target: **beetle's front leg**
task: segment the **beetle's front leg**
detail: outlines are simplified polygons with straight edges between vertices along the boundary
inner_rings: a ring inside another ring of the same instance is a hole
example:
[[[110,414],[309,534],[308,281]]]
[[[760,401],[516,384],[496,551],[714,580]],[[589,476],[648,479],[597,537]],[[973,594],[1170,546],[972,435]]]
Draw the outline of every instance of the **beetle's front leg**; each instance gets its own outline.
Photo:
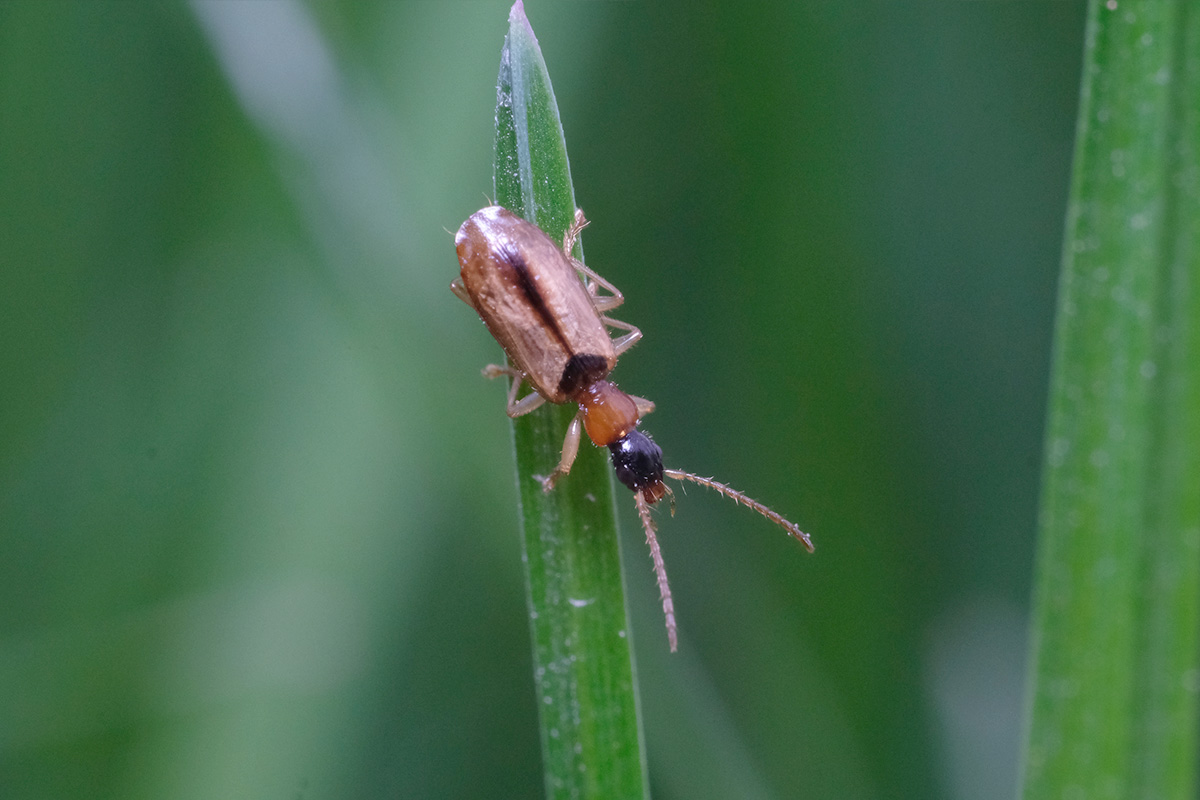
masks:
[[[573,418],[565,434],[560,462],[552,473],[548,476],[535,476],[541,483],[545,492],[550,492],[559,478],[568,474],[577,455],[581,439],[581,434],[583,413],[582,408]]]

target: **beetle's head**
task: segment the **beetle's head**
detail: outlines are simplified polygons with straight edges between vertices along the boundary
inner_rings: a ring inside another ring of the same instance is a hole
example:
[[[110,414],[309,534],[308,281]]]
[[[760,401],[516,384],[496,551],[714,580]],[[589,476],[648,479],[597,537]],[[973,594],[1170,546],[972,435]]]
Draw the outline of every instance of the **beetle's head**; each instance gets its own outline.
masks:
[[[608,445],[617,478],[632,491],[641,493],[643,498],[650,504],[656,503],[669,491],[663,481],[662,451],[660,447],[644,433],[634,429],[616,441]]]

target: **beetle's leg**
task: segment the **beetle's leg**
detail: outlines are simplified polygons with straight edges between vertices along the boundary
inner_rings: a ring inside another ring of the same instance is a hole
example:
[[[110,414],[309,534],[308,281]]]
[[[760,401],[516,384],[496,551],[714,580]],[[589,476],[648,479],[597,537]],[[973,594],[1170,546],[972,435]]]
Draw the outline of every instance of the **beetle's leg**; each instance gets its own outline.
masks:
[[[462,282],[461,277],[453,279],[449,287],[455,296],[456,296],[469,306],[474,309],[474,305],[465,287]]]
[[[542,484],[544,492],[550,492],[559,478],[568,474],[577,455],[581,438],[581,429],[583,412],[582,408],[573,418],[567,429],[564,439],[560,462],[552,473],[547,477],[536,476]]]
[[[568,259],[572,258],[571,254],[581,231],[589,224],[581,209],[577,208],[575,212],[574,220],[564,233],[563,244],[563,250]]]
[[[507,375],[514,378],[522,379],[525,377],[523,372],[513,367],[503,365],[489,364],[482,369],[483,376],[490,379],[494,379],[503,375]]]
[[[545,402],[545,398],[535,391],[517,401],[517,395],[521,385],[525,378],[524,373],[511,367],[500,366],[492,364],[485,367],[482,371],[485,377],[493,379],[502,375],[510,375],[512,380],[507,402],[506,412],[510,418],[515,418],[531,412],[539,407]]]
[[[628,331],[627,333],[613,339],[613,344],[615,355],[619,355],[633,346],[642,336],[640,329],[628,323],[612,319],[606,316],[599,317],[603,323],[609,326]]]
[[[515,388],[510,391],[510,399],[506,408],[506,412],[510,418],[515,418],[534,411],[545,403],[545,398],[535,392],[533,392],[517,401],[513,402],[516,394]],[[519,381],[514,380],[514,386],[519,386]]]
[[[584,283],[597,311],[602,312],[618,307],[625,301],[621,292],[611,283],[573,257],[572,252],[581,231],[590,224],[584,215],[581,209],[576,209],[574,221],[568,228],[564,235],[563,246],[563,252],[576,268],[586,276]],[[608,296],[598,296],[598,287],[603,287],[612,294]]]
[[[615,286],[578,260],[571,258],[572,264],[579,271],[585,274],[590,280],[585,281],[585,285],[595,307],[598,312],[608,311],[620,306],[624,301],[623,295]],[[600,286],[607,290],[612,294],[602,296],[597,293]]]
[[[630,396],[637,408],[639,419],[654,411],[656,407],[654,402],[645,398],[634,396]]]
[[[576,209],[574,221],[568,228],[564,235],[563,244],[563,252],[576,268],[588,278],[584,283],[597,311],[602,312],[618,307],[624,302],[623,296],[617,288],[581,262],[573,257],[572,252],[581,231],[590,224],[584,215],[581,209]],[[598,286],[604,288],[610,292],[612,296],[598,296]]]

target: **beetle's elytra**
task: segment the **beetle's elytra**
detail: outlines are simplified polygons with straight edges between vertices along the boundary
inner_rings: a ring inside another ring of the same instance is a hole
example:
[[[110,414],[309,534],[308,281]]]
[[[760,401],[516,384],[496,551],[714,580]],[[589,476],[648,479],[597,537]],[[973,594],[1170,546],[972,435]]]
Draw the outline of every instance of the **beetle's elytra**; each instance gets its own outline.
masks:
[[[774,521],[812,552],[812,540],[793,523],[744,494],[710,478],[663,467],[661,448],[637,428],[641,418],[655,409],[651,401],[624,393],[608,377],[621,354],[642,338],[639,329],[605,315],[625,300],[613,285],[570,255],[575,241],[587,222],[580,210],[560,246],[535,225],[496,205],[478,211],[462,224],[455,239],[461,270],[450,289],[476,311],[509,357],[510,366],[488,365],[483,373],[490,378],[508,374],[513,379],[506,408],[510,418],[529,413],[547,401],[558,404],[576,403],[580,410],[566,430],[560,463],[551,475],[539,479],[549,492],[557,480],[568,474],[578,451],[582,428],[597,446],[608,447],[617,478],[632,491],[651,551],[667,623],[670,650],[677,650],[677,637],[673,605],[649,507],[671,493],[662,478],[688,480],[711,488]],[[518,399],[521,384],[528,383],[534,391]],[[623,332],[610,339],[609,327]]]
[[[596,310],[595,301],[584,289],[571,262],[541,230],[503,208],[494,205],[476,213],[462,225],[455,240],[461,266],[461,282],[469,301],[539,395],[553,403],[567,403],[580,388],[607,376],[616,362],[616,350]]]

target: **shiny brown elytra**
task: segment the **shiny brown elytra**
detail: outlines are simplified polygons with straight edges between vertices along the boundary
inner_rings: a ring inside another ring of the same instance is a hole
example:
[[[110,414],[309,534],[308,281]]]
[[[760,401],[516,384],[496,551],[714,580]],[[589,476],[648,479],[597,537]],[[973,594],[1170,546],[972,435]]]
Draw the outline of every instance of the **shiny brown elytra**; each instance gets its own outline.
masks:
[[[642,338],[638,328],[605,315],[625,300],[613,285],[570,255],[575,241],[587,222],[580,210],[560,246],[536,226],[500,206],[489,206],[473,214],[459,229],[455,241],[461,269],[460,277],[451,283],[452,292],[474,309],[508,355],[510,366],[489,365],[482,370],[487,377],[512,376],[506,411],[511,418],[531,412],[547,401],[558,404],[575,403],[580,409],[566,430],[560,463],[549,476],[539,477],[545,491],[551,491],[556,481],[569,473],[578,451],[582,428],[597,446],[608,447],[618,480],[632,490],[650,549],[663,606],[671,652],[678,647],[672,599],[649,507],[671,493],[662,477],[691,481],[710,488],[772,520],[812,552],[812,540],[793,523],[744,494],[710,478],[663,467],[661,449],[637,427],[641,418],[655,409],[652,401],[626,394],[607,379],[620,355]],[[534,391],[518,399],[521,384],[528,383]],[[610,339],[608,326],[624,332]]]

